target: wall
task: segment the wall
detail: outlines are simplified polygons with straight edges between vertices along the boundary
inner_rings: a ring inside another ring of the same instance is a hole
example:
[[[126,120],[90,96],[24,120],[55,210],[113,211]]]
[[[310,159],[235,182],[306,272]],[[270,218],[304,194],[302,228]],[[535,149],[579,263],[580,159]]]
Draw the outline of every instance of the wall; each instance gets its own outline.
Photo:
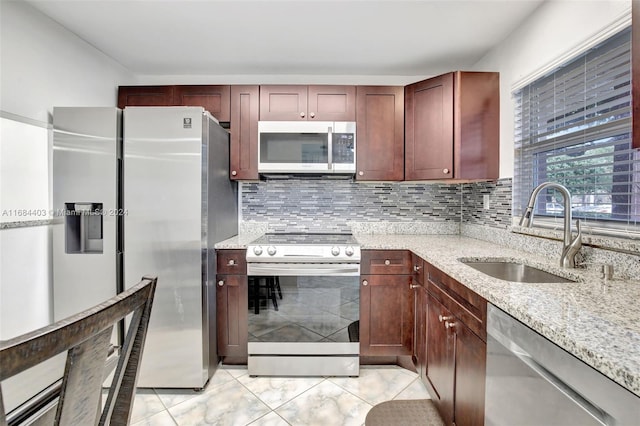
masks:
[[[587,46],[595,44],[599,37],[609,28],[629,22],[631,0],[587,0],[579,1],[562,0],[544,2],[531,16],[502,42],[493,49],[471,68],[478,71],[500,71],[501,119],[500,139],[501,143],[500,158],[500,177],[513,177],[514,151],[513,137],[514,131],[514,104],[511,94],[515,85],[532,74],[543,71],[554,64],[568,59],[581,51]]]
[[[22,1],[10,1],[0,0],[0,108],[3,118],[17,119],[46,128],[52,123],[52,106],[112,106],[116,104],[117,85],[135,82],[134,76],[118,64],[52,20]],[[0,228],[0,339],[6,339],[34,328],[46,325],[51,319],[51,227],[40,221],[39,226],[20,227],[23,223],[13,223],[9,229],[4,222]],[[26,168],[19,168],[15,175],[2,174],[3,186],[24,191],[25,173],[32,173]],[[32,188],[38,191],[49,191],[50,182],[41,182],[46,188]],[[19,146],[19,141],[12,141],[12,150],[0,150],[6,154]],[[3,158],[3,162],[11,162],[12,158]],[[45,140],[43,147],[50,146]],[[3,145],[9,141],[0,140]]]
[[[0,81],[0,110],[51,124],[52,106],[115,106],[117,98],[117,86],[134,82],[134,76],[123,67],[49,18],[22,1],[4,1],[0,1],[0,54],[2,59]]]

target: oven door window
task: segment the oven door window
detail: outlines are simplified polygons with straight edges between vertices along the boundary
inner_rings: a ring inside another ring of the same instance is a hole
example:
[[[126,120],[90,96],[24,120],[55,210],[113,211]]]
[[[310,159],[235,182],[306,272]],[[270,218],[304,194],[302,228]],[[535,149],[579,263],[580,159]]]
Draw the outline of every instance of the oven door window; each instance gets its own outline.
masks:
[[[357,276],[296,276],[262,277],[251,276],[249,282],[249,342],[359,342],[359,280]]]
[[[275,164],[281,163],[288,164],[328,164],[328,133],[262,133],[260,136],[260,163]]]

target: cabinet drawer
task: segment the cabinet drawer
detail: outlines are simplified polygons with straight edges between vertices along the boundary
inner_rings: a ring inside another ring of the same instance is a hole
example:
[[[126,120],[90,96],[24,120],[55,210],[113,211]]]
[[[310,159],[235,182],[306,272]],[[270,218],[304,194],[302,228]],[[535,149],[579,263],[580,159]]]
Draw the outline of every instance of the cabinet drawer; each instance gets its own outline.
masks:
[[[240,250],[217,250],[217,274],[232,274],[246,275],[246,250],[242,249]]]
[[[381,275],[392,274],[411,274],[412,269],[410,252],[406,250],[363,250],[361,262],[361,274],[377,274]]]
[[[449,310],[470,329],[482,339],[486,341],[486,326],[487,304],[486,300],[468,288],[433,266],[425,262],[425,267],[427,267],[427,286],[429,293]]]

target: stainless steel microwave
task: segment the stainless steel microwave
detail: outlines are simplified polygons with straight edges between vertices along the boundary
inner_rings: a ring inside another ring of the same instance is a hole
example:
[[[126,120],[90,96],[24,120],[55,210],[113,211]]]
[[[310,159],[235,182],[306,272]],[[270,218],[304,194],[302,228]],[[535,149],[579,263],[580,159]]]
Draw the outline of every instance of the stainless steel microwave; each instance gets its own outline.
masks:
[[[356,122],[322,122],[302,121],[298,122],[280,121],[259,121],[258,126],[258,173],[278,173],[341,174],[354,174],[356,169]]]

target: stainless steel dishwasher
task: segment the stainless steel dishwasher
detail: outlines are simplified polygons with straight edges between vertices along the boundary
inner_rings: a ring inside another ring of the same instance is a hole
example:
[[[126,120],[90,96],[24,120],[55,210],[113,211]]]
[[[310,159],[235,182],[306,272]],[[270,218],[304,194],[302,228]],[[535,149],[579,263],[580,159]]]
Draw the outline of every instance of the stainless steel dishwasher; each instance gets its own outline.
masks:
[[[489,304],[487,326],[487,357],[486,380],[485,426],[500,425],[538,426],[563,425],[640,425],[640,398],[493,305]]]

